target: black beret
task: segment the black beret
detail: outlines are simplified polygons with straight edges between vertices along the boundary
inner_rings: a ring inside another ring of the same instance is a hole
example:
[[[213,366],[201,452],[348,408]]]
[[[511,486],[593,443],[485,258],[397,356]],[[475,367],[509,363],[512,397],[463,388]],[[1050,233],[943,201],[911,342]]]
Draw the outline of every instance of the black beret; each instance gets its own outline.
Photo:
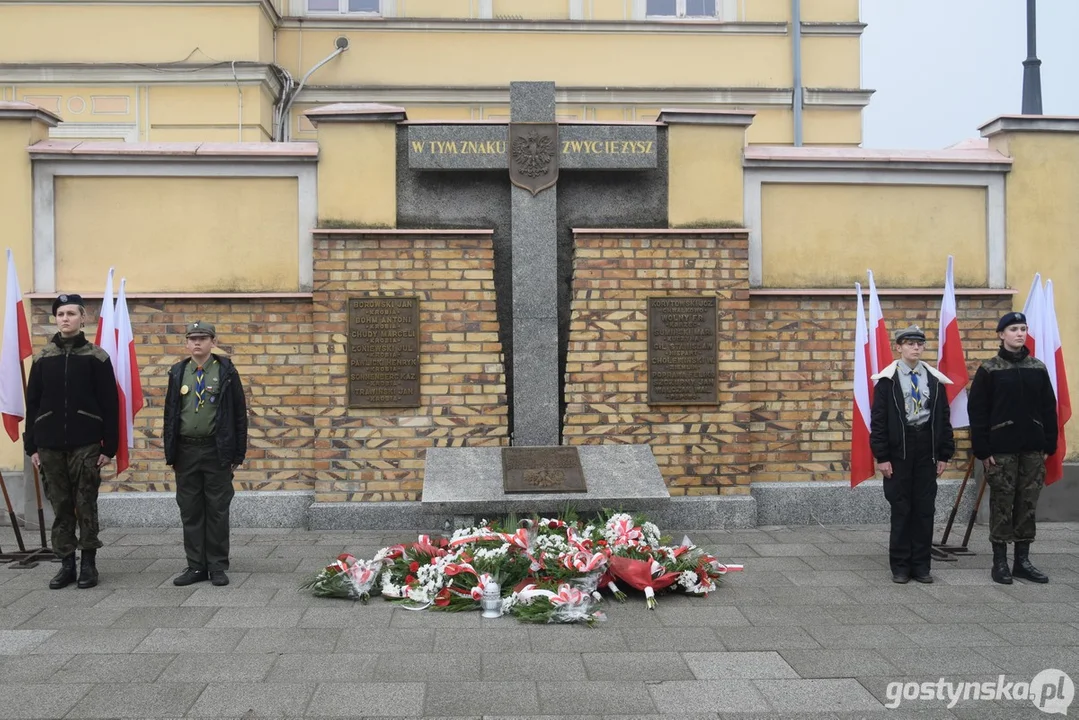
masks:
[[[1009,312],[1001,317],[997,325],[997,333],[1003,332],[1008,326],[1019,324],[1027,324],[1027,320],[1024,314],[1020,312]]]
[[[52,313],[55,318],[58,310],[61,306],[72,304],[77,305],[82,308],[85,308],[85,304],[82,297],[77,294],[60,294],[54,301],[52,307]]]

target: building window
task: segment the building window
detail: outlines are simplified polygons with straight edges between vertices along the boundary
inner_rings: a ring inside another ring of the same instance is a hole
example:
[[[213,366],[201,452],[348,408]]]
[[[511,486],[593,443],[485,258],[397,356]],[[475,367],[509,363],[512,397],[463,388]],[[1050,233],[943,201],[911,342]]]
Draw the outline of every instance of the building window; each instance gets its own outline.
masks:
[[[309,13],[325,13],[381,15],[381,0],[307,0],[307,9]]]
[[[646,17],[651,18],[717,18],[717,0],[646,0]]]

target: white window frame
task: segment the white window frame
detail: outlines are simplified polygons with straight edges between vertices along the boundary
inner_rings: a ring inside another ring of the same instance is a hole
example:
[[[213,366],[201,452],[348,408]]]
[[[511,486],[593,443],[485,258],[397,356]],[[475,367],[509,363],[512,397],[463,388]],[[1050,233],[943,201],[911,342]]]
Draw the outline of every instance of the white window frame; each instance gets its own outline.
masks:
[[[305,13],[307,15],[317,16],[336,15],[342,15],[366,17],[379,17],[384,16],[385,10],[386,0],[379,0],[379,9],[376,11],[351,11],[348,9],[349,5],[349,0],[337,0],[338,10],[311,10],[308,0],[303,0]]]
[[[636,0],[636,18],[642,20],[687,22],[702,21],[706,22],[718,20],[728,22],[736,21],[738,16],[737,0],[716,0],[716,6],[715,15],[686,16],[686,0],[676,0],[676,15],[651,15],[647,13],[647,0]]]

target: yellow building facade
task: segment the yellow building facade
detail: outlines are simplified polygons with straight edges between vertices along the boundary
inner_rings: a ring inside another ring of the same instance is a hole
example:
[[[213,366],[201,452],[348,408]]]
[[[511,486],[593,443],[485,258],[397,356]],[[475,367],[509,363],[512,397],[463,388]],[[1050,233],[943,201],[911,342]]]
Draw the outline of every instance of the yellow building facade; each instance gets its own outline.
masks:
[[[748,141],[772,144],[788,143],[859,145],[863,112],[872,92],[860,87],[859,0],[344,0],[131,0],[24,2],[0,0],[0,25],[6,33],[0,52],[0,101],[27,101],[63,118],[51,137],[139,142],[314,140],[317,134],[304,112],[335,102],[374,102],[403,106],[412,120],[504,121],[508,116],[508,82],[533,79],[554,80],[558,86],[557,115],[563,121],[653,121],[662,107],[750,110],[757,114]]]

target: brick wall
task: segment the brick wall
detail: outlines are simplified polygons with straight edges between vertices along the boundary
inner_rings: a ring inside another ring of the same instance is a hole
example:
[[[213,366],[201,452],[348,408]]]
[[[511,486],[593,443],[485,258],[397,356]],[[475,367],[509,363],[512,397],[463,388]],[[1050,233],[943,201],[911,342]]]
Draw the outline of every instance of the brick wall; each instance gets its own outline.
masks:
[[[249,448],[245,465],[235,475],[236,488],[247,490],[287,490],[310,489],[314,487],[312,402],[310,366],[313,354],[311,302],[309,298],[258,295],[223,298],[131,297],[128,302],[146,405],[136,418],[130,469],[117,478],[114,463],[105,469],[102,491],[174,491],[173,474],[164,463],[162,435],[163,406],[169,366],[185,357],[183,325],[197,318],[216,324],[219,348],[233,359],[242,378],[249,407]],[[32,301],[33,337],[39,349],[55,331],[49,299]],[[88,301],[87,337],[93,340],[101,300]]]
[[[567,409],[564,426],[564,444],[649,443],[672,495],[748,492],[749,471],[753,460],[750,431],[753,420],[749,325],[748,241],[746,231],[577,231],[570,333],[565,386]],[[647,297],[696,294],[718,297],[718,406],[651,406],[647,404]]]
[[[420,498],[425,451],[427,447],[508,445],[508,421],[504,368],[495,309],[492,232],[488,231],[341,231],[319,231],[315,234],[313,395],[318,411],[314,414],[316,485],[316,499],[324,502],[414,500]],[[377,295],[420,296],[420,408],[353,409],[348,407],[347,300],[349,296]]]

